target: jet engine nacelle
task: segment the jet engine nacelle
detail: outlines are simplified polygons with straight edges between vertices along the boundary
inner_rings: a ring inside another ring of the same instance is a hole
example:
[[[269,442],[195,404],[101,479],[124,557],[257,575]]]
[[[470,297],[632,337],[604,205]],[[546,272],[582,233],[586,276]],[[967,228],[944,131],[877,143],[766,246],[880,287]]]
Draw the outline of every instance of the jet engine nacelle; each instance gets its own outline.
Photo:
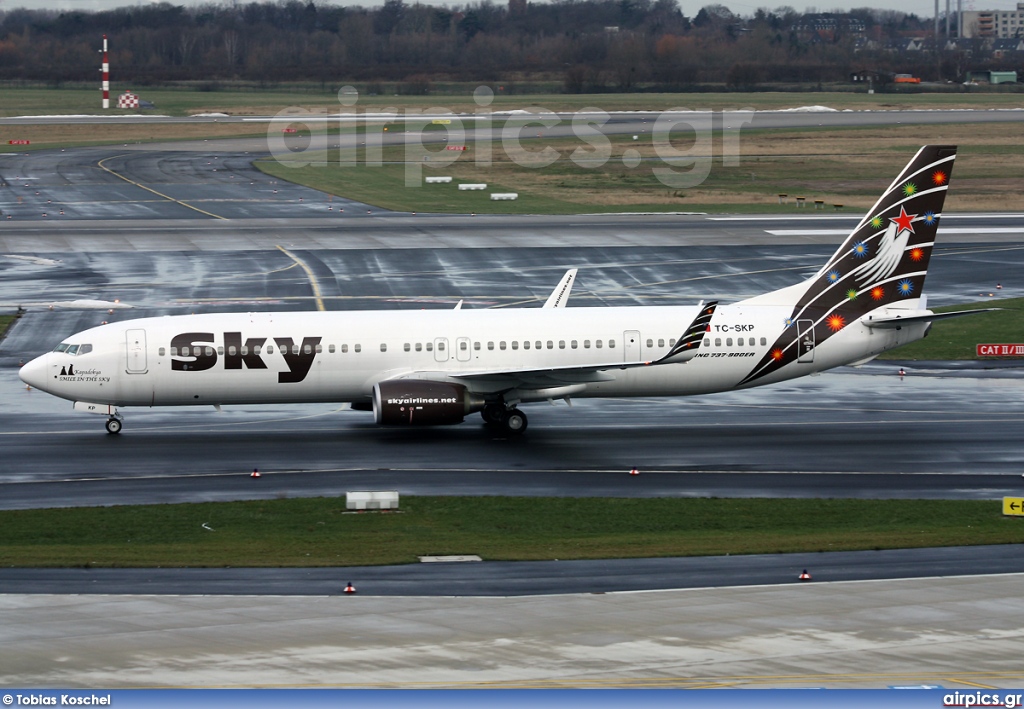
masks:
[[[452,383],[417,380],[395,380],[376,383],[373,388],[373,409],[376,423],[383,425],[447,425],[461,423],[466,415],[481,410],[485,404],[483,398],[469,392],[465,386]]]

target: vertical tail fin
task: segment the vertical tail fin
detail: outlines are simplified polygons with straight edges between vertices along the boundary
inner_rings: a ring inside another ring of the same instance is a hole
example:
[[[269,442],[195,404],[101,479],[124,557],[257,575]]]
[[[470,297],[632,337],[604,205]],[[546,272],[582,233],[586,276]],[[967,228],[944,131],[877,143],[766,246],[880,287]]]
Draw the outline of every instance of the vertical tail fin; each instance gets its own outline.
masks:
[[[787,327],[761,363],[755,366],[744,382],[759,378],[797,359],[799,355],[798,328],[794,326],[799,320],[814,328],[813,341],[818,345],[876,308],[917,298],[921,295],[956,152],[956,146],[923,146],[823,267],[809,280],[774,294],[789,296],[788,302],[794,303],[792,312],[786,320]]]

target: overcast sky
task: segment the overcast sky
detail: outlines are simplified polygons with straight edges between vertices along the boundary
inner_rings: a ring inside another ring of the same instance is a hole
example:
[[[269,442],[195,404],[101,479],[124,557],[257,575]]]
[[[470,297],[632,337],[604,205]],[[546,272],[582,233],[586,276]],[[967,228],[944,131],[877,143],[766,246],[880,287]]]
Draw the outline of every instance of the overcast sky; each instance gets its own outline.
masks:
[[[867,0],[861,0],[851,5],[849,1],[825,0],[811,3],[798,1],[788,2],[777,0],[760,3],[755,0],[736,1],[726,0],[684,0],[681,4],[684,14],[693,17],[702,5],[719,3],[728,6],[735,14],[750,15],[759,7],[774,7],[789,4],[801,11],[809,6],[819,11],[847,10],[853,7],[875,6],[892,7],[889,3]],[[138,0],[0,0],[0,9],[8,10],[19,7],[35,9],[70,9],[97,10],[141,4]],[[893,8],[906,12],[912,12],[924,17],[934,17],[934,0],[904,0]],[[963,9],[985,9],[1016,10],[1016,0],[963,0]],[[383,0],[363,0],[351,2],[338,2],[329,4],[373,6],[383,4]],[[424,4],[438,6],[464,5],[470,2],[452,2],[448,0],[419,0]],[[178,5],[205,4],[204,0],[171,0],[171,4]],[[945,0],[940,0],[940,11],[944,12]],[[950,0],[952,10],[956,10],[956,0]],[[405,0],[410,5],[416,0]],[[248,0],[238,0],[243,3]]]

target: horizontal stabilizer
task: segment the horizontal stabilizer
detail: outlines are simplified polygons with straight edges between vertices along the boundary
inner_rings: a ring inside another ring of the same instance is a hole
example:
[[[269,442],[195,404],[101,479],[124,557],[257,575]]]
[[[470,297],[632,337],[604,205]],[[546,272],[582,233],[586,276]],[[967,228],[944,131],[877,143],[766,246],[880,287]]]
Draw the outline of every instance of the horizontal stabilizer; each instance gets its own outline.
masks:
[[[871,328],[892,329],[916,323],[929,322],[976,314],[1001,310],[1000,308],[988,308],[942,313],[929,313],[918,315],[877,318],[868,317],[861,320],[863,324]]]

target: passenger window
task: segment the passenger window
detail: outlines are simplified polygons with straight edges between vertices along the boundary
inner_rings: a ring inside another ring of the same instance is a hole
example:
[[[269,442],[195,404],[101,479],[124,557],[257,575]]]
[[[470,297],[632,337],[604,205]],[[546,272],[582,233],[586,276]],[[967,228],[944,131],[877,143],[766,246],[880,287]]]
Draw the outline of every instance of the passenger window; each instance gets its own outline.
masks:
[[[223,356],[224,354],[224,350],[223,346],[218,346],[217,351],[219,355]]]
[[[328,348],[329,353],[333,354],[336,352],[336,348],[334,344],[330,344]]]
[[[170,350],[170,356],[175,357],[173,356],[177,356],[178,352],[176,347],[171,347]]]
[[[500,341],[499,344],[499,349],[501,350],[505,350],[506,348],[506,342],[504,341]]]
[[[437,347],[438,351],[444,351],[445,349],[445,342],[442,341],[437,343]]]
[[[596,348],[600,349],[601,347],[602,349],[602,340],[597,340],[595,344]]]
[[[646,342],[646,346],[651,349],[654,345],[653,339],[648,338]]]
[[[206,348],[205,346],[205,356],[208,357],[212,357],[214,353],[214,351],[212,347],[207,346]]]
[[[341,347],[341,352],[343,353],[347,353],[348,351],[348,346],[347,344],[343,344]]]
[[[615,348],[615,340],[609,340],[608,344],[608,348]]]
[[[721,338],[715,338],[715,346],[717,347],[721,347],[722,343],[722,342]]]
[[[584,343],[584,348],[589,349],[591,345],[591,341],[589,340],[585,340]]]
[[[710,347],[711,343],[711,339],[709,338],[705,338],[703,342],[703,346],[708,347]]]
[[[253,354],[257,355],[261,354],[262,346],[260,345],[254,345],[253,350]],[[247,347],[243,346],[242,349],[242,355],[247,354]],[[272,349],[268,347],[268,353],[272,353]]]
[[[487,344],[487,349],[490,350],[494,350],[494,343],[493,341],[489,341]]]
[[[90,344],[84,344],[80,346],[78,355],[89,354],[93,349],[93,346]]]
[[[518,350],[519,346],[519,345],[518,341],[512,341],[511,345],[513,350]]]
[[[731,347],[733,345],[733,341],[732,338],[727,338],[726,341],[726,345],[727,347]]]
[[[411,344],[409,343],[404,343],[403,348],[404,351],[407,352],[411,351]]]
[[[318,344],[314,346],[314,351],[317,353],[322,353],[323,349],[322,350],[322,345]]]
[[[419,352],[422,351],[423,347],[422,343],[416,343],[415,346],[415,351]]]
[[[670,348],[675,346],[677,340],[670,338],[667,343]]]
[[[381,343],[380,346],[380,351],[382,352],[386,352],[387,350],[387,346],[385,343]]]
[[[233,345],[232,345],[228,347],[228,354],[231,356],[235,356],[237,353],[237,348]]]
[[[361,351],[361,344],[355,344],[354,347],[354,353],[360,353]]]
[[[542,349],[542,342],[540,341],[536,341],[535,344],[535,349]]]
[[[474,347],[474,350],[479,351],[481,348],[481,344],[478,340],[473,343]]]
[[[571,348],[574,349],[578,349],[578,341],[574,340],[572,340],[570,344]]]
[[[547,349],[553,349],[554,345],[553,341],[547,341],[546,346],[547,344]]]
[[[658,347],[660,348],[664,347],[664,339],[659,339],[658,342]]]
[[[269,354],[273,354],[274,352],[274,346],[272,345],[267,345],[266,348],[266,353]]]
[[[523,346],[524,350],[529,350],[531,345],[530,341],[524,341]]]
[[[462,341],[458,344],[460,345],[460,350],[463,351],[467,351],[468,349],[468,343],[464,341]]]
[[[299,345],[295,344],[293,344],[291,348],[291,351],[293,355],[298,355],[299,353]],[[307,350],[307,354],[309,353],[308,349],[308,345],[306,346]]]
[[[760,339],[760,343],[763,347],[764,346],[767,344],[766,339],[765,337],[761,337]]]
[[[188,346],[184,346],[181,350],[181,356],[186,357],[191,356],[190,353],[190,349]]]
[[[433,351],[433,343],[429,342],[427,342],[425,346],[426,350],[426,351],[430,352]]]
[[[158,347],[158,355],[162,357],[163,356],[165,355],[165,349],[164,347],[160,347],[159,349]]]
[[[565,341],[559,341],[559,349],[565,349],[566,345]]]

